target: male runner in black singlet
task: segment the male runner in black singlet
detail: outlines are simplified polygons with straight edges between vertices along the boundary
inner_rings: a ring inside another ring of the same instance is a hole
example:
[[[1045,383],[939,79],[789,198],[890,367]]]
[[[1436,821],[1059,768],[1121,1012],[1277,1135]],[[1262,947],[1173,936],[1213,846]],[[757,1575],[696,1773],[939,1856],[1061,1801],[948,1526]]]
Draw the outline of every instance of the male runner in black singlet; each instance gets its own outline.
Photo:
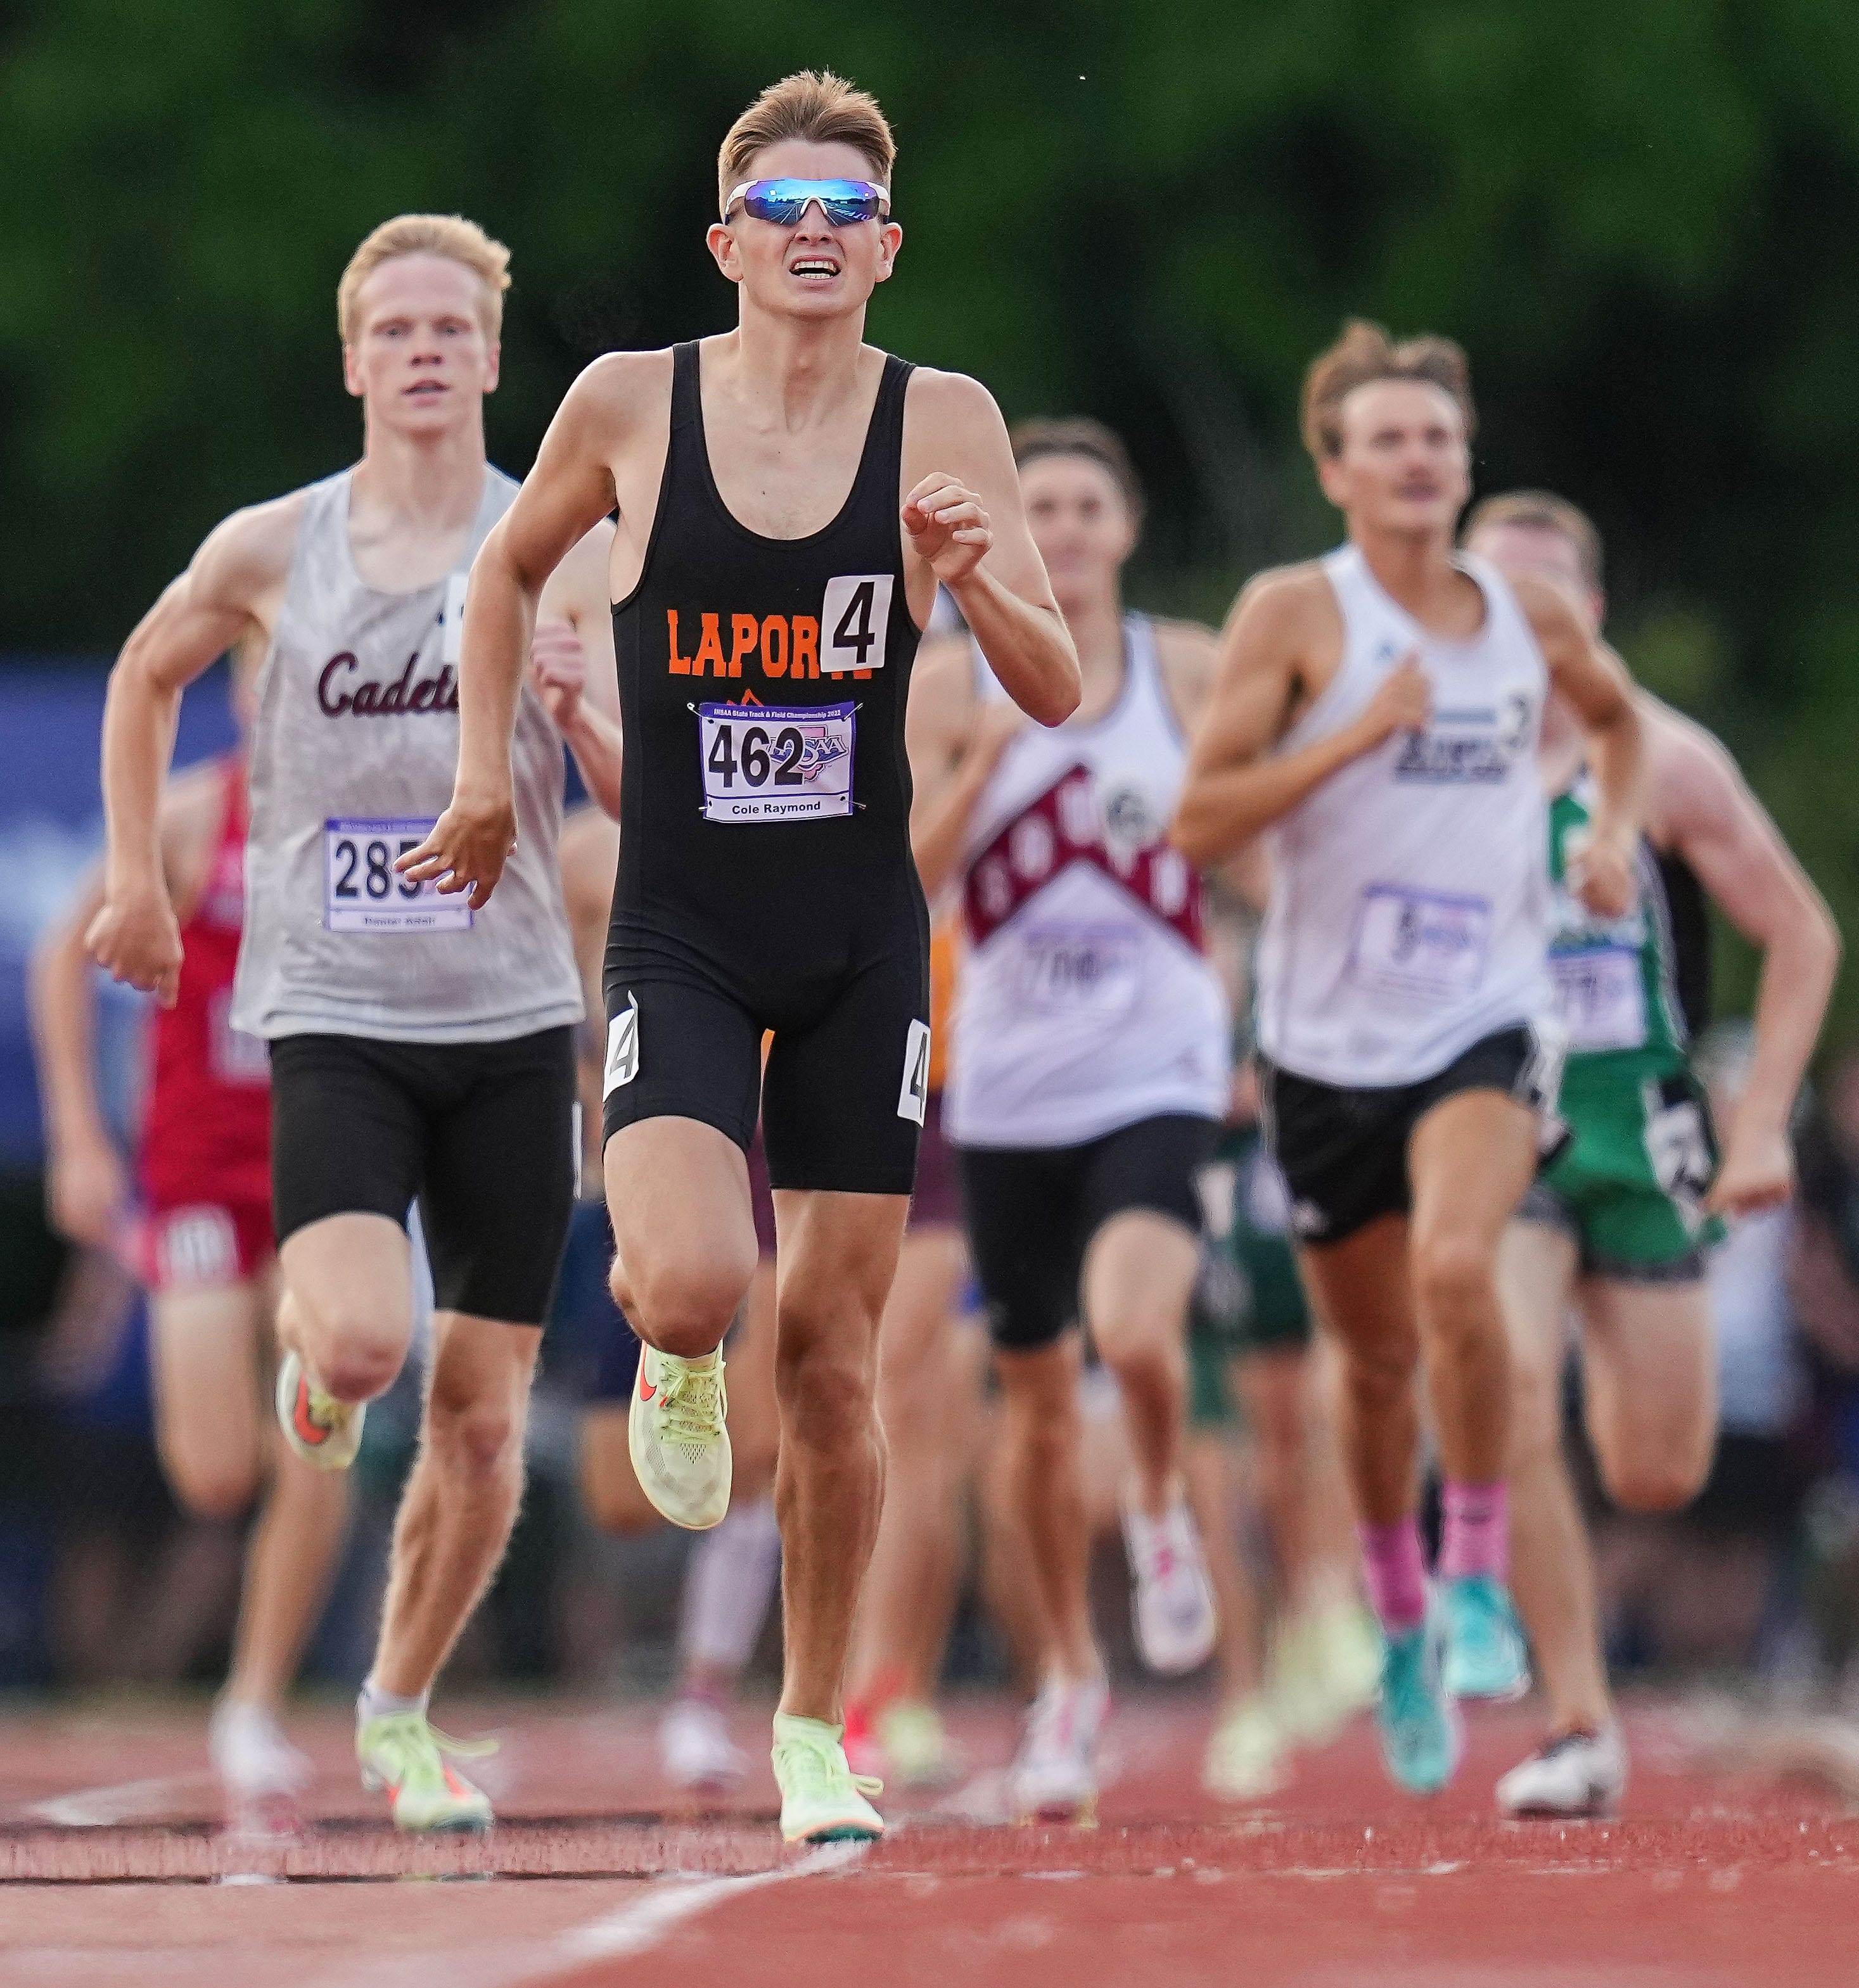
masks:
[[[888,210],[893,140],[876,103],[833,76],[805,73],[771,87],[732,127],[719,155],[721,213],[708,245],[740,297],[736,331],[671,352],[609,354],[588,369],[565,400],[515,509],[474,568],[460,668],[463,740],[453,805],[405,868],[486,901],[512,844],[507,738],[536,596],[555,563],[600,517],[618,511],[612,576],[625,745],[621,854],[606,972],[605,1178],[618,1246],[615,1286],[647,1346],[633,1406],[632,1456],[646,1491],[668,1518],[707,1526],[727,1508],[728,1467],[718,1347],[754,1272],[756,1256],[745,1157],[760,1106],[777,1213],[786,1673],[773,1754],[788,1840],[876,1835],[883,1826],[845,1764],[840,1685],[853,1609],[881,1505],[884,1447],[872,1406],[878,1324],[899,1252],[928,1082],[927,916],[910,849],[904,716],[911,664],[938,583],[949,589],[1007,693],[1039,722],[1062,722],[1079,702],[1079,665],[1025,522],[1006,428],[989,395],[968,378],[913,369],[862,342],[866,305],[902,240]]]

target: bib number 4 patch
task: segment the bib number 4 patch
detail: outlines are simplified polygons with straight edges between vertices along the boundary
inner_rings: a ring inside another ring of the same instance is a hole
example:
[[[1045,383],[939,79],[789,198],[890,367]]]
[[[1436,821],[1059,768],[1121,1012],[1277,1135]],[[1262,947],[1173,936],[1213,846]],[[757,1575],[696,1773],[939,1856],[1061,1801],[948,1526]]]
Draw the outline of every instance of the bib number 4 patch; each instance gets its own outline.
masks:
[[[823,600],[820,664],[822,674],[875,670],[884,667],[894,580],[891,574],[836,576],[827,582]]]
[[[909,1023],[897,1115],[921,1127],[925,1124],[931,1058],[931,1030],[920,1020],[913,1019]]]

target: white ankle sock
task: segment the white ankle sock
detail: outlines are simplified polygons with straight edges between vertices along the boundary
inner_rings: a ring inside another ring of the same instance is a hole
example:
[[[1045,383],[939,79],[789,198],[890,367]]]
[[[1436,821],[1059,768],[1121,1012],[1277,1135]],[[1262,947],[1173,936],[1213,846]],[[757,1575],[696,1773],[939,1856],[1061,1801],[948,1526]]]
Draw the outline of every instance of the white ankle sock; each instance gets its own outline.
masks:
[[[409,1698],[386,1692],[375,1685],[371,1677],[363,1683],[357,1699],[357,1723],[374,1718],[410,1712],[425,1714],[430,1701],[430,1690]]]
[[[753,1652],[779,1575],[781,1540],[772,1499],[765,1497],[732,1507],[718,1524],[698,1537],[687,1566],[678,1644],[684,1662],[725,1668],[733,1675],[744,1668]]]

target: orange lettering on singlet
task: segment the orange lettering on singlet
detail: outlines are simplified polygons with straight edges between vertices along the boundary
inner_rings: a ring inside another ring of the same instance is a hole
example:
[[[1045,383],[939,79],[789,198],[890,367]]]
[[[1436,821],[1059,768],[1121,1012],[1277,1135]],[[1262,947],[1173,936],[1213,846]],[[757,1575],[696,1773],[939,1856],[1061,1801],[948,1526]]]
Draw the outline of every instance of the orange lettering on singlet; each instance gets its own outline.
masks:
[[[754,615],[738,613],[732,615],[732,644],[727,673],[732,678],[741,677],[742,658],[756,647],[759,633],[759,623]]]
[[[778,679],[786,675],[789,658],[789,629],[786,617],[774,614],[766,618],[760,626],[760,660],[762,673],[767,678]]]
[[[680,654],[678,645],[678,614],[676,609],[668,608],[669,674],[690,674],[694,672],[691,660]]]
[[[818,661],[819,621],[815,617],[796,616],[793,618],[793,666],[795,676],[817,679],[820,674]]]
[[[721,643],[719,614],[704,612],[701,616],[701,634],[698,649],[691,662],[691,674],[702,677],[708,660],[712,674],[721,678],[727,673]]]

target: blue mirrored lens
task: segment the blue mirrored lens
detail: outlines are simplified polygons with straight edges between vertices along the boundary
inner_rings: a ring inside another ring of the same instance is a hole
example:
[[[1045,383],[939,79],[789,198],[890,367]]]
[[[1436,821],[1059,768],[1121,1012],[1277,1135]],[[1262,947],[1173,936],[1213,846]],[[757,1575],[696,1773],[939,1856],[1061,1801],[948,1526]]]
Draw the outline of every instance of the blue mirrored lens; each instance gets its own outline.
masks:
[[[877,217],[883,212],[884,200],[878,189],[870,182],[843,180],[810,181],[795,179],[779,179],[755,182],[744,191],[743,207],[752,217],[788,226],[798,222],[810,203],[817,201],[833,225],[847,225]]]

